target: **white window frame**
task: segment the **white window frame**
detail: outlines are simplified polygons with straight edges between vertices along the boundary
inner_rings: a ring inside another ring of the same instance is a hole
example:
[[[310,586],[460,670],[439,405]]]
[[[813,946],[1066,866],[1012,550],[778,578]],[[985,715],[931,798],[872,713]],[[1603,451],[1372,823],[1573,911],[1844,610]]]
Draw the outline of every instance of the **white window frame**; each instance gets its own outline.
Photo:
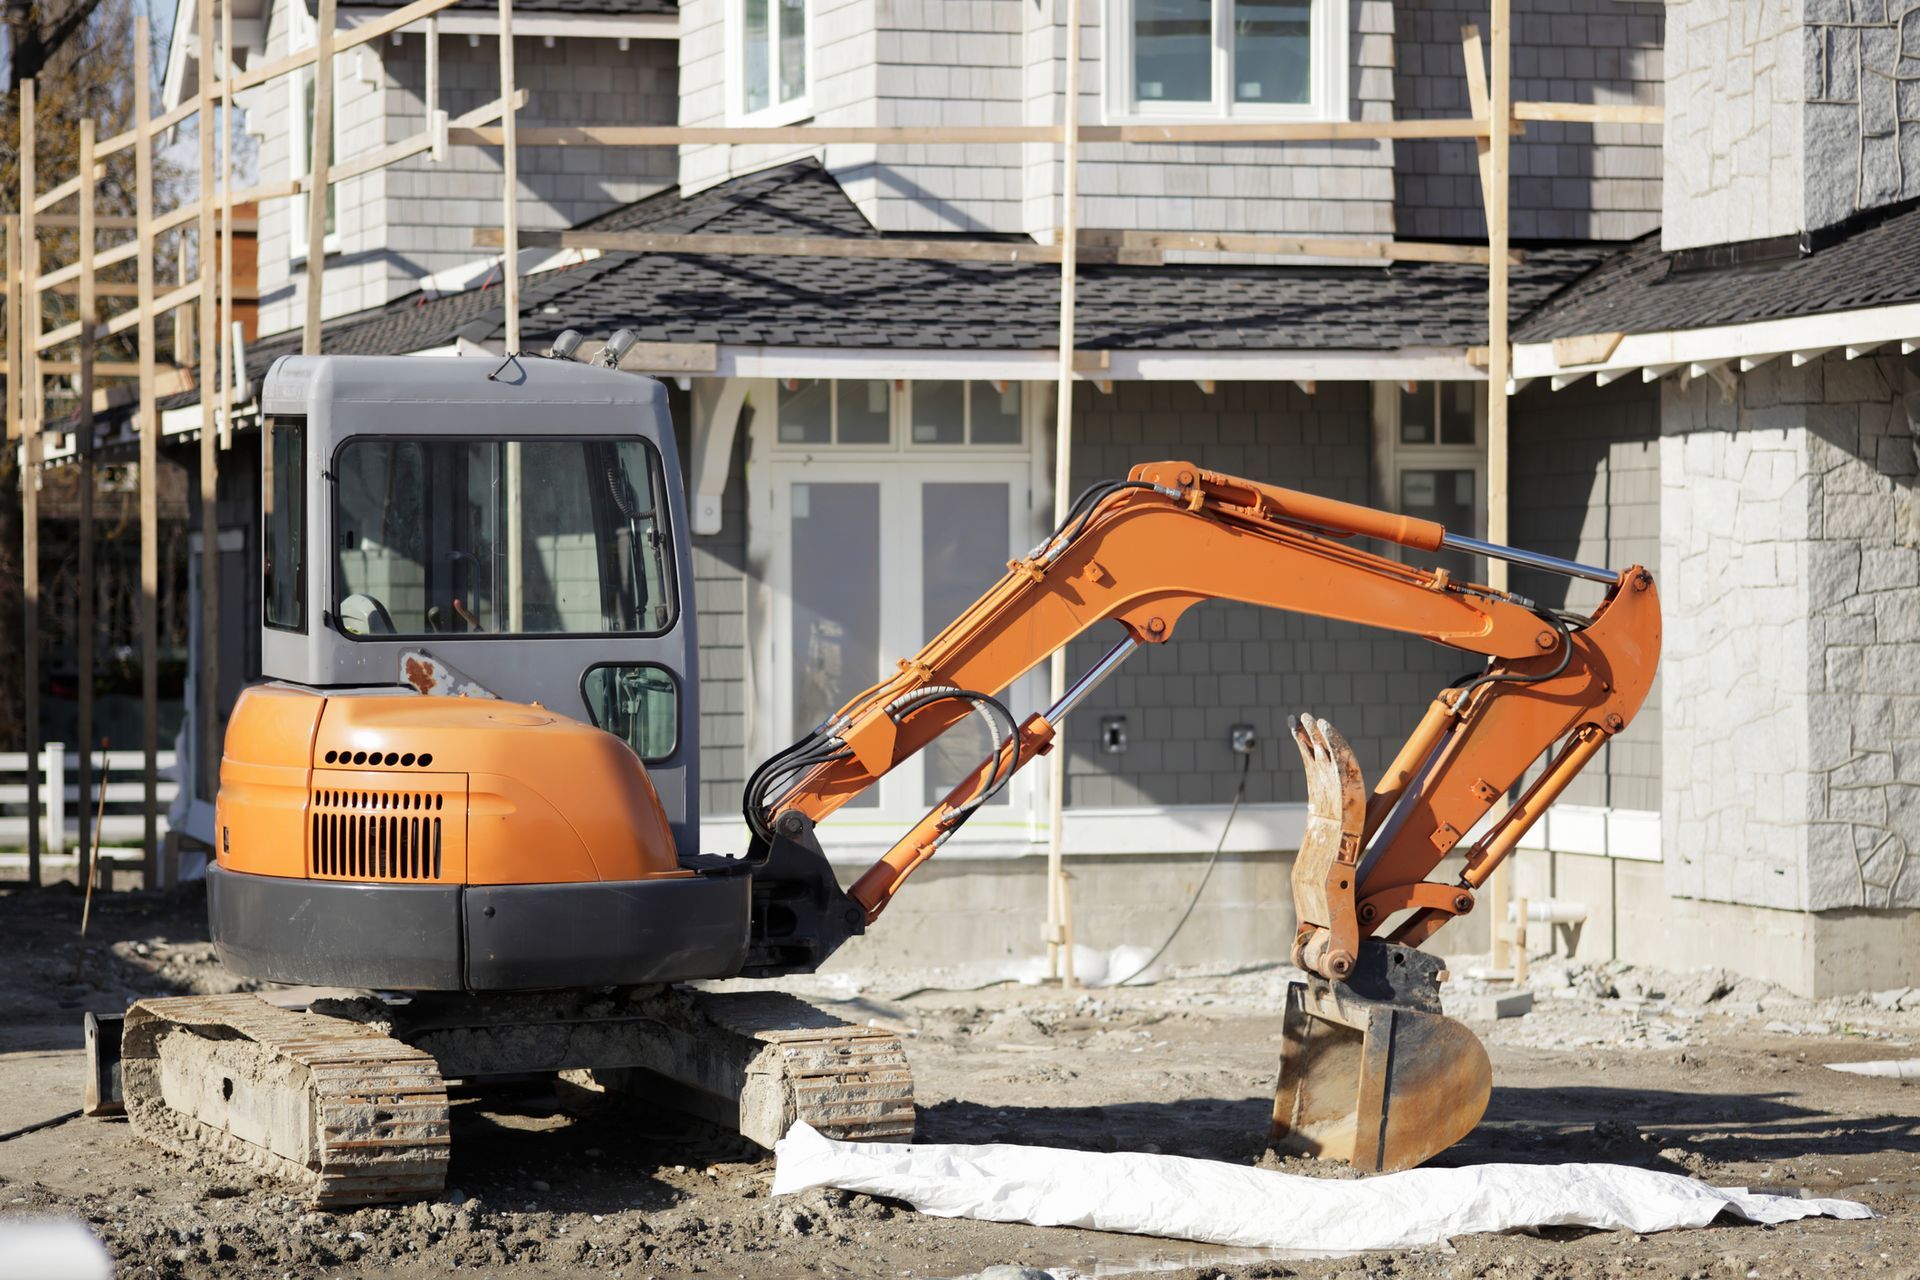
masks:
[[[287,98],[289,177],[296,182],[311,175],[310,142],[307,122],[306,93],[319,71],[311,65],[287,77]],[[303,264],[308,257],[310,192],[298,191],[288,203],[292,218],[290,264]],[[289,10],[291,16],[289,53],[297,53],[316,44],[318,23],[302,4],[293,4]],[[332,165],[340,164],[339,60],[335,60],[335,83],[331,103],[333,110],[333,144],[329,151]],[[336,211],[334,230],[327,232],[323,241],[323,255],[330,257],[340,252],[338,189],[333,187]]]
[[[1138,102],[1134,92],[1134,0],[1111,0],[1105,8],[1106,34],[1105,110],[1108,121],[1118,123],[1178,123],[1205,120],[1247,119],[1337,121],[1349,119],[1350,0],[1312,0],[1310,94],[1304,104],[1238,103],[1234,101],[1231,32],[1235,0],[1212,0],[1213,41],[1212,66],[1213,99],[1209,102]]]
[[[817,14],[813,0],[802,0],[806,18],[804,87],[799,97],[787,102],[774,102],[759,111],[747,110],[747,87],[744,63],[745,43],[745,0],[726,0],[724,82],[729,123],[737,125],[776,126],[795,123],[814,116]],[[780,0],[768,0],[770,29],[769,98],[776,92],[780,77]]]
[[[840,397],[843,387],[876,379],[807,379],[803,381],[828,381],[830,388],[830,426],[836,439],[830,442],[783,442],[779,430],[779,396],[782,380],[765,380],[763,398],[755,398],[756,407],[765,402],[765,415],[772,425],[770,445],[778,453],[809,453],[828,450],[836,455],[891,454],[902,452],[988,458],[1028,454],[1035,435],[1033,420],[1036,403],[1044,399],[1034,388],[1045,385],[1023,382],[1014,383],[1021,389],[1020,439],[1010,443],[971,444],[974,394],[976,384],[1008,381],[959,376],[949,379],[931,379],[926,381],[955,381],[964,385],[963,440],[958,443],[915,442],[911,438],[913,380],[891,379],[889,394],[889,435],[888,442],[843,444],[837,441]]]
[[[1402,473],[1407,470],[1471,470],[1475,475],[1476,497],[1473,529],[1450,531],[1481,539],[1486,537],[1486,515],[1488,488],[1487,447],[1487,385],[1483,382],[1474,382],[1474,438],[1471,444],[1407,443],[1401,441],[1401,394],[1409,384],[1398,382],[1374,382],[1373,387],[1373,449],[1377,506],[1399,513]],[[1457,383],[1424,381],[1411,384],[1421,393],[1434,394]],[[1414,563],[1426,563],[1422,553],[1401,551],[1401,559]],[[1436,436],[1439,430],[1436,404]]]

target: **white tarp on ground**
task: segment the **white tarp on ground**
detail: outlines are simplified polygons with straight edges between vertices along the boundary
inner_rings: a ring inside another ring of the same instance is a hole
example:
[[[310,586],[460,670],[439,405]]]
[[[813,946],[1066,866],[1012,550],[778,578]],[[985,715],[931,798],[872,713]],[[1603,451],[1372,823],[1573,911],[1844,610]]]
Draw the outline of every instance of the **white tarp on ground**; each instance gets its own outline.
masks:
[[[1424,1168],[1364,1179],[1319,1179],[1200,1159],[1139,1153],[1095,1153],[1006,1144],[960,1145],[839,1142],[800,1122],[778,1143],[774,1195],[830,1187],[899,1199],[935,1216],[1088,1228],[1221,1244],[1320,1252],[1413,1247],[1465,1234],[1557,1225],[1646,1232],[1707,1225],[1724,1209],[1754,1222],[1775,1223],[1811,1216],[1871,1218],[1866,1206],[1839,1199],[1803,1199],[1716,1188],[1683,1176],[1609,1164],[1492,1164],[1459,1168]]]

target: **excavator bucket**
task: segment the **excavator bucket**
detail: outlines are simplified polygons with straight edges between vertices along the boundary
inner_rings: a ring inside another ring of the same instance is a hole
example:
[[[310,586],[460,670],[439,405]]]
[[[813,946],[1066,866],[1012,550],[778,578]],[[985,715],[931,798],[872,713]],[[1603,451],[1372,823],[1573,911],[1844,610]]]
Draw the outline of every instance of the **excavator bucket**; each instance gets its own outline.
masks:
[[[1438,958],[1404,946],[1369,941],[1361,945],[1359,961],[1348,981],[1337,983],[1312,975],[1290,984],[1283,1023],[1283,1043],[1271,1138],[1277,1150],[1342,1160],[1368,1172],[1390,1172],[1415,1167],[1469,1134],[1483,1115],[1490,1093],[1490,1064],[1483,1046],[1465,1026],[1441,1014],[1438,989],[1444,971]]]
[[[1490,1066],[1484,1049],[1470,1030],[1442,1014],[1438,987],[1446,975],[1438,958],[1411,948],[1378,941],[1360,941],[1354,903],[1365,820],[1365,786],[1359,766],[1346,739],[1325,721],[1304,715],[1291,724],[1306,770],[1309,817],[1292,876],[1300,932],[1294,956],[1307,976],[1290,984],[1284,1017],[1282,1057],[1272,1125],[1273,1144],[1280,1150],[1345,1161],[1364,1171],[1382,1172],[1413,1168],[1466,1135],[1478,1123],[1490,1095]]]

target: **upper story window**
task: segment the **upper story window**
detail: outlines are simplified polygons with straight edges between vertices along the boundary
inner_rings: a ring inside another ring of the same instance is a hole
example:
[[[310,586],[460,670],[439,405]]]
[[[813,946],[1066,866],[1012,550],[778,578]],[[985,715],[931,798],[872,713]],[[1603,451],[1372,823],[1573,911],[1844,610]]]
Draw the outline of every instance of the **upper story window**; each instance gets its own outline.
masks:
[[[1338,119],[1346,117],[1347,0],[1115,0],[1108,8],[1109,114],[1125,118],[1275,118]]]
[[[782,379],[774,385],[775,443],[784,446],[841,446],[892,451],[902,446],[1005,449],[1024,447],[1024,384],[1013,382],[942,380],[844,380]]]
[[[732,0],[735,55],[732,59],[735,81],[734,114],[761,123],[797,120],[811,114],[811,78],[809,50],[809,0]]]

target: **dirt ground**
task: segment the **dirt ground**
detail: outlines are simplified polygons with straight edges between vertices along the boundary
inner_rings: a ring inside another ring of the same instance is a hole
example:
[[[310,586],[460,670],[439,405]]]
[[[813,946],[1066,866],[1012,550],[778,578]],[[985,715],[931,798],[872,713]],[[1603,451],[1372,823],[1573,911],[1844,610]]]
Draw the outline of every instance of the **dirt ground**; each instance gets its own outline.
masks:
[[[1862,1200],[1880,1216],[1868,1222],[1813,1221],[1765,1228],[1732,1223],[1652,1236],[1556,1229],[1533,1235],[1463,1237],[1434,1249],[1305,1260],[1096,1232],[932,1219],[895,1204],[828,1191],[771,1199],[772,1157],[703,1124],[627,1101],[582,1109],[535,1080],[458,1095],[450,1191],[437,1203],[314,1214],[244,1172],[164,1155],[133,1140],[123,1122],[75,1118],[21,1132],[78,1108],[81,1011],[116,1008],[135,995],[236,989],[206,946],[201,904],[189,896],[114,895],[96,902],[85,960],[74,945],[81,905],[71,889],[0,893],[0,1213],[77,1215],[105,1241],[123,1276],[485,1275],[489,1277],[760,1275],[963,1276],[1006,1263],[1067,1275],[1509,1277],[1920,1275],[1920,1094],[1907,1082],[1833,1073],[1824,1062],[1908,1056],[1920,1034],[1920,990],[1813,1004],[1721,973],[1668,975],[1623,966],[1537,965],[1535,1011],[1522,1019],[1468,1022],[1490,1047],[1496,1084],[1484,1123],[1436,1163],[1614,1161],[1685,1173],[1723,1185],[1786,1187]],[[915,1070],[923,1141],[1018,1141],[1097,1150],[1152,1150],[1276,1166],[1264,1143],[1277,1060],[1285,970],[1271,969],[1073,995],[1019,986],[907,993],[955,975],[826,974],[796,987],[845,1017],[901,1029]],[[1466,1011],[1477,990],[1458,959],[1451,998]],[[1338,1174],[1293,1160],[1283,1168]]]

